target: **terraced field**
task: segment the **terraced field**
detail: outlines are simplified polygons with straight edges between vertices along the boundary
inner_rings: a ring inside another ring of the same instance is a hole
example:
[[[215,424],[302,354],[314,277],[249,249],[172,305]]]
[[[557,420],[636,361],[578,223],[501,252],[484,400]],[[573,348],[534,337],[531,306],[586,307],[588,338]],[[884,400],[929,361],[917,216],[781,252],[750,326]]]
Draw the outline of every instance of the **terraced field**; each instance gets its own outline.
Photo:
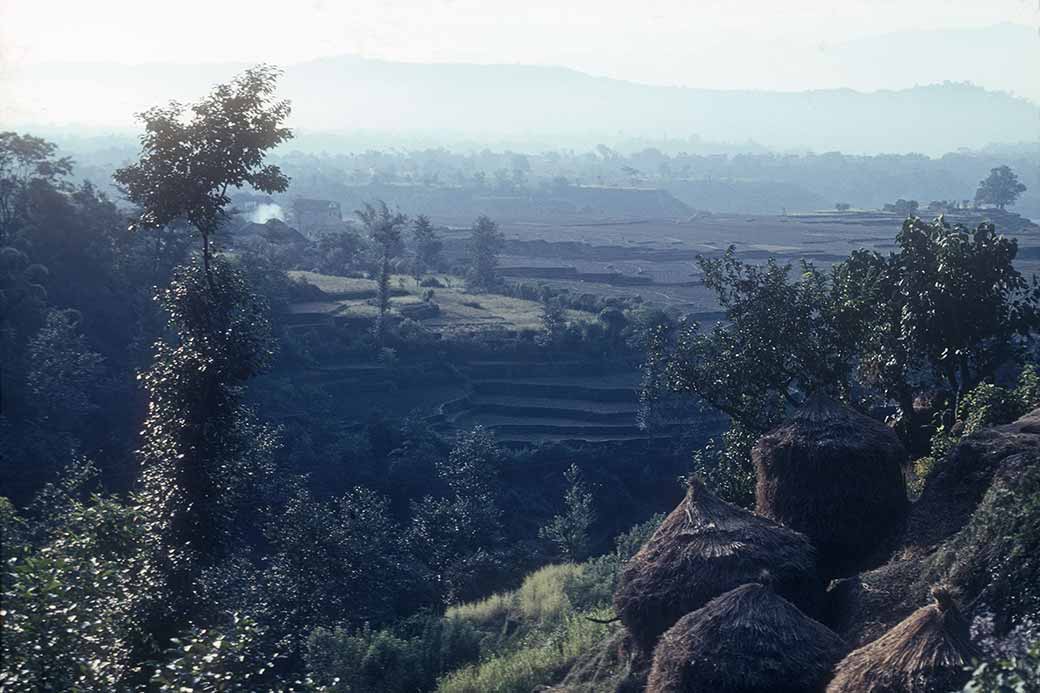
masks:
[[[444,334],[464,334],[493,330],[523,332],[540,332],[542,307],[538,302],[495,294],[466,292],[461,278],[448,275],[436,275],[444,288],[434,288],[432,302],[437,308],[431,309],[422,298],[425,288],[417,287],[413,278],[403,275],[392,275],[391,316],[414,319],[430,330]],[[354,320],[373,319],[377,314],[375,299],[378,284],[372,279],[341,277],[303,271],[292,271],[288,274],[293,278],[313,284],[329,295],[332,301],[296,304],[289,309],[299,324],[315,324],[328,319]],[[567,318],[571,321],[594,320],[595,316],[581,311],[567,310]]]
[[[712,295],[701,283],[697,254],[718,254],[731,242],[742,259],[759,262],[771,256],[793,264],[804,258],[825,267],[859,246],[889,252],[901,220],[893,215],[866,213],[840,215],[819,213],[779,217],[720,215],[668,221],[549,224],[503,224],[509,242],[501,264],[511,278],[540,282],[580,295],[639,296],[645,301],[710,323],[723,317]],[[350,421],[360,421],[373,408],[401,416],[420,410],[445,436],[483,424],[505,442],[514,444],[576,440],[591,442],[640,441],[649,436],[637,426],[639,373],[635,365],[601,363],[556,353],[556,361],[462,360],[460,355],[449,364],[401,363],[392,371],[377,365],[351,366],[328,365],[298,374],[298,379],[328,394],[336,403],[336,414]],[[459,277],[439,275],[443,288],[434,288],[433,307],[423,301],[423,291],[411,277],[393,276],[392,315],[412,319],[442,335],[533,332],[542,329],[540,303],[492,294],[467,294]],[[292,272],[293,277],[315,284],[331,297],[328,301],[293,305],[285,323],[302,332],[353,320],[363,330],[375,316],[376,283],[369,279],[336,277],[307,272]],[[1018,262],[1024,271],[1040,271],[1040,237],[1029,230],[1018,236],[1023,249]],[[446,254],[461,253],[470,231],[451,228],[445,232]],[[689,422],[668,424],[658,430],[715,424],[691,418]],[[569,310],[570,321],[594,320],[594,314]]]
[[[517,444],[551,441],[619,442],[647,439],[648,434],[637,426],[639,373],[636,369],[619,364],[601,364],[585,362],[545,363],[485,361],[472,363],[464,369],[468,382],[467,394],[444,403],[431,418],[439,430],[447,434],[481,425],[495,432],[502,442]]]
[[[518,445],[550,441],[633,442],[648,439],[648,433],[637,426],[639,371],[634,365],[587,360],[545,361],[503,361],[481,360],[455,367],[432,363],[401,365],[390,368],[373,364],[326,365],[304,369],[281,376],[329,401],[331,414],[347,423],[363,421],[373,410],[394,416],[421,415],[439,432],[449,438],[480,424],[490,430],[504,443]],[[692,424],[688,421],[670,423],[656,430],[655,434]],[[277,413],[281,418],[295,418],[300,414],[291,408]]]

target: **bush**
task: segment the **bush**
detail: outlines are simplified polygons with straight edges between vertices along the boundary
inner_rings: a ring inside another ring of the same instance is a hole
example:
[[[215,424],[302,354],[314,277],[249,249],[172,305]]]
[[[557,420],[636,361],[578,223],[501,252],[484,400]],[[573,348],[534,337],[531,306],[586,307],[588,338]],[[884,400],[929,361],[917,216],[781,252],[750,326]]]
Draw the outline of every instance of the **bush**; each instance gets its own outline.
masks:
[[[86,502],[72,501],[40,549],[24,548],[15,552],[4,534],[3,636],[0,640],[0,690],[23,691],[46,690],[119,690],[137,673],[136,657],[145,639],[141,616],[153,601],[161,599],[159,584],[140,556],[145,527],[138,512],[113,500],[95,497]],[[5,510],[5,528],[21,525],[9,509]]]
[[[172,639],[173,646],[168,653],[168,661],[155,670],[150,683],[159,691],[173,693],[188,691],[221,691],[288,690],[274,675],[275,662],[281,655],[264,652],[264,629],[248,616],[232,614],[229,623],[220,628],[195,628],[184,637]]]
[[[1033,364],[1028,364],[1023,367],[1020,375],[1018,384],[1014,392],[1014,396],[1018,401],[1024,414],[1040,406],[1040,375]]]
[[[1001,633],[1024,620],[1040,617],[1040,467],[1024,463],[1018,470],[996,479],[979,504],[968,525],[929,560],[928,570],[923,577],[930,580],[948,580],[967,595],[977,595],[978,606],[984,606],[995,614]]]
[[[957,444],[962,436],[966,436],[988,427],[1010,423],[1040,405],[1040,377],[1031,363],[1022,368],[1017,387],[1011,390],[988,383],[981,383],[963,396],[957,409],[958,424],[950,430],[939,425],[931,439],[929,455],[913,462],[913,476],[908,487],[912,495],[919,495],[927,478]]]
[[[701,477],[706,487],[723,500],[746,508],[754,505],[756,476],[754,466],[751,459],[751,450],[757,440],[757,436],[735,422],[723,435],[721,443],[715,439],[711,439],[705,447],[694,453],[691,468],[691,474]]]
[[[918,498],[923,491],[926,481],[936,467],[936,458],[932,456],[926,456],[912,461],[910,478],[908,480],[908,495],[913,499]]]
[[[564,591],[575,610],[587,610],[604,607],[611,604],[619,570],[647,541],[664,519],[664,514],[659,513],[616,537],[614,552],[594,558],[582,564],[583,570],[567,578]]]
[[[428,617],[418,643],[418,648],[424,674],[424,688],[432,688],[438,677],[463,665],[478,660],[480,655],[481,635],[473,626],[459,619]]]
[[[389,630],[373,631],[367,626],[353,633],[340,628],[331,631],[323,628],[314,629],[307,641],[306,662],[310,679],[321,690],[330,693],[405,693],[431,689],[440,675],[478,659],[480,651],[480,635],[472,626],[458,619],[422,614],[406,621],[403,626],[418,631],[411,637],[404,637]]]
[[[539,529],[539,537],[551,542],[563,558],[569,560],[581,560],[587,557],[589,550],[589,530],[597,518],[593,505],[593,496],[582,479],[578,465],[572,464],[565,473],[569,486],[564,499],[566,511],[553,517],[548,524]]]
[[[1040,639],[1033,643],[1025,654],[982,663],[973,670],[971,679],[963,689],[964,693],[1025,693],[1040,690]]]
[[[331,630],[316,628],[307,639],[306,664],[311,677],[321,690],[331,693],[411,693],[422,688],[424,676],[420,651],[415,642],[400,639],[387,630],[373,631],[366,626],[362,630],[353,633],[341,628]]]
[[[1014,392],[998,386],[983,382],[964,395],[958,407],[958,418],[964,423],[963,432],[965,436],[989,426],[1005,424],[1013,421],[1024,413],[1023,403],[1016,397]]]

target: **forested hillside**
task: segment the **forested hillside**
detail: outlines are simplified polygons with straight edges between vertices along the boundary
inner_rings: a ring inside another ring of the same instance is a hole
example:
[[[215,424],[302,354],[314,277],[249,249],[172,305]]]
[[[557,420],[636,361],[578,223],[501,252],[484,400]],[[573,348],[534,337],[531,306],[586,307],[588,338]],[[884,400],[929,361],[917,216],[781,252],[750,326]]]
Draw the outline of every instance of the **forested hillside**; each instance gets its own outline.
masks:
[[[275,67],[250,68],[191,104],[169,103],[140,113],[140,146],[113,171],[113,198],[73,176],[77,164],[51,142],[28,133],[0,132],[0,295],[3,359],[0,488],[2,583],[0,691],[317,691],[343,693],[530,691],[817,691],[1034,690],[1040,674],[1040,432],[1036,337],[1040,327],[1040,281],[1022,272],[1019,240],[991,222],[953,224],[943,212],[1012,219],[1003,209],[1036,184],[988,161],[972,206],[943,201],[933,218],[904,199],[869,224],[885,243],[794,263],[804,248],[705,245],[689,265],[712,305],[698,314],[635,293],[655,285],[647,274],[507,267],[503,258],[520,244],[486,214],[452,227],[430,220],[421,194],[407,211],[378,198],[392,183],[367,180],[345,211],[332,200],[297,197],[292,226],[269,210],[295,193],[343,185],[371,154],[338,159],[270,155],[293,140]],[[779,160],[617,155],[609,151],[561,161],[511,159],[499,183],[515,193],[528,173],[581,165],[610,176],[668,176],[668,166],[752,168]],[[669,194],[620,203],[577,188],[584,203],[689,210]],[[847,186],[885,161],[826,156],[827,166],[852,167]],[[481,158],[444,156],[446,171],[485,170]],[[672,251],[624,240],[643,259],[674,253],[678,239],[664,239]],[[571,181],[549,180],[544,199],[565,199]]]

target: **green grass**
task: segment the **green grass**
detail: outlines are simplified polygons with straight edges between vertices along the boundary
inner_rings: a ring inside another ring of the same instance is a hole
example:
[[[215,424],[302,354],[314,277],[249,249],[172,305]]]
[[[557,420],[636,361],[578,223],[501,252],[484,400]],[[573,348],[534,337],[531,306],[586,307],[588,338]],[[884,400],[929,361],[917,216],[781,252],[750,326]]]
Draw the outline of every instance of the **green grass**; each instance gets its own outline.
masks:
[[[442,309],[437,317],[420,321],[432,329],[445,333],[472,333],[496,328],[524,332],[534,332],[542,330],[541,316],[542,308],[539,302],[494,294],[466,292],[462,278],[450,275],[436,275],[445,288],[434,288],[433,301]],[[345,317],[374,318],[377,312],[372,300],[377,287],[376,281],[369,279],[342,277],[304,271],[290,271],[289,276],[312,284],[329,294],[339,298],[336,313]],[[417,286],[413,278],[405,275],[392,275],[390,284],[396,295],[391,300],[391,311],[396,313],[395,308],[419,302],[425,289]],[[567,309],[566,318],[572,321],[588,321],[596,318],[592,314]]]
[[[367,292],[374,292],[378,289],[376,281],[369,279],[336,276],[307,271],[289,271],[287,273],[291,279],[300,280],[312,284],[330,295],[337,295]]]
[[[455,619],[467,622],[482,630],[486,630],[497,625],[501,625],[509,616],[513,607],[515,592],[494,594],[480,601],[466,603],[450,607],[445,614],[445,619]]]
[[[516,596],[516,607],[521,617],[529,623],[544,624],[559,620],[570,609],[570,602],[565,591],[568,580],[576,579],[584,573],[584,566],[572,564],[558,564],[544,567],[528,576],[524,581]]]
[[[508,618],[523,623],[530,628],[559,621],[572,609],[565,590],[568,581],[580,578],[585,569],[584,565],[566,563],[546,566],[528,575],[517,590],[492,595],[482,600],[449,607],[444,618],[463,620],[483,631],[498,630]]]
[[[493,595],[480,601],[451,607],[444,618],[464,621],[485,635],[481,661],[453,671],[440,680],[437,690],[443,693],[525,693],[537,687],[557,681],[576,659],[610,636],[616,628],[588,621],[586,615],[607,620],[612,614],[608,603],[580,611],[570,601],[567,589],[570,583],[581,578],[588,569],[588,564],[558,564],[544,567],[527,576],[518,590]]]
[[[550,684],[557,680],[579,656],[593,648],[611,634],[614,628],[589,621],[584,617],[589,615],[599,618],[610,618],[610,609],[601,609],[588,614],[569,613],[551,630],[531,634],[522,645],[494,654],[478,664],[463,667],[441,679],[436,690],[442,693],[528,693],[540,686]]]

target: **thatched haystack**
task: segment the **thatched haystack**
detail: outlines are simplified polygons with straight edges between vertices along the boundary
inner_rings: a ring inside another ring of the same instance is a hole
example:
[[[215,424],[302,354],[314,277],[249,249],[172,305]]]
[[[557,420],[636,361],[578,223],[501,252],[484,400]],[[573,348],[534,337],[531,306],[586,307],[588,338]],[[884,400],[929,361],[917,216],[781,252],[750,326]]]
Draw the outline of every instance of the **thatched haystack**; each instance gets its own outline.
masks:
[[[838,636],[821,624],[805,615],[793,604],[776,594],[767,584],[747,584],[730,591],[698,610],[685,616],[661,637],[656,648],[646,693],[807,693],[824,690],[833,666],[845,653],[845,645]]]
[[[963,439],[928,479],[922,497],[913,505],[901,545],[886,565],[831,583],[825,621],[855,648],[877,639],[928,601],[930,588],[938,582],[951,585],[972,608],[971,615],[987,612],[994,618],[995,633],[1001,635],[1022,617],[1036,611],[1040,598],[1040,502],[1040,409],[1011,424],[985,429]]]
[[[934,589],[933,594],[936,603],[919,609],[877,640],[852,652],[837,665],[834,678],[827,689],[827,693],[942,693],[960,689],[968,678],[964,667],[982,655],[971,642],[968,623],[960,614],[949,592],[944,589]]]
[[[761,514],[807,535],[817,548],[821,574],[828,578],[848,575],[884,559],[878,554],[891,544],[904,525],[908,506],[903,468],[908,457],[896,434],[888,427],[829,398],[819,396],[811,399],[786,423],[769,432],[758,441],[752,453],[757,475],[756,510]]]
[[[630,634],[619,628],[611,635],[606,635],[600,644],[579,656],[560,683],[547,689],[553,693],[640,693],[644,691],[650,665],[650,656],[632,642]]]
[[[664,521],[651,538],[626,565],[620,576],[614,596],[615,610],[638,644],[650,651],[658,637],[684,615],[702,606],[712,599],[734,588],[755,580],[765,568],[772,573],[776,590],[808,612],[815,614],[822,599],[823,585],[816,574],[814,549],[804,536],[721,500],[710,493],[699,480],[693,480],[683,501]]]

